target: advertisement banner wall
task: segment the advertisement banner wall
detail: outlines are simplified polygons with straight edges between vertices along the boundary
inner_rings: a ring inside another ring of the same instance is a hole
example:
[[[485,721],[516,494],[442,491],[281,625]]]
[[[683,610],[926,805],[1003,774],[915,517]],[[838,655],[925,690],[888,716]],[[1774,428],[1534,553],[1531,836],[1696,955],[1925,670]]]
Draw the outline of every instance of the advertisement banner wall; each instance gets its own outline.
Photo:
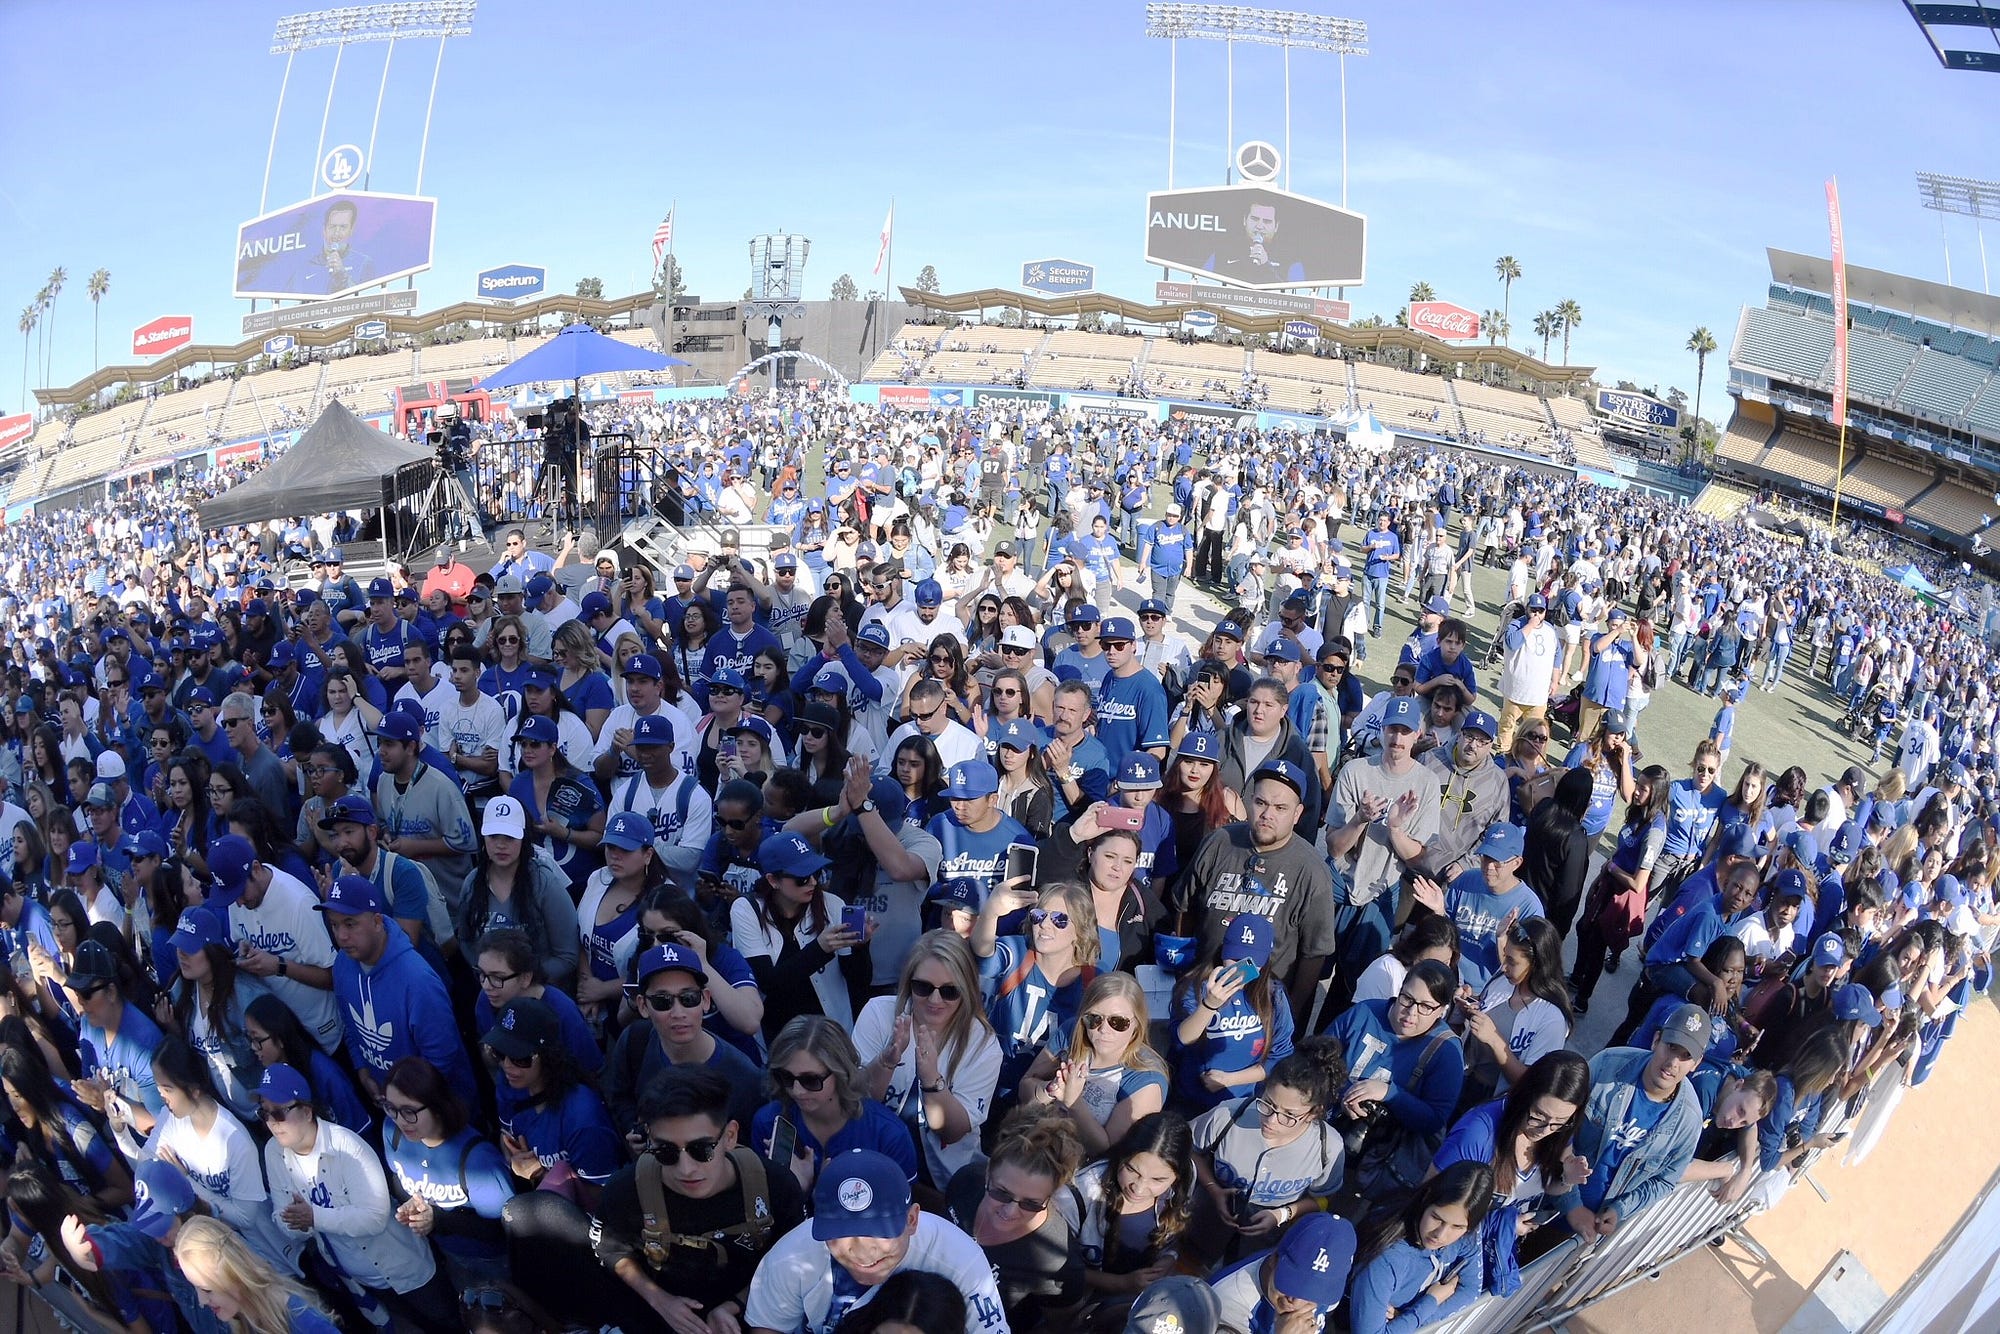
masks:
[[[168,354],[192,343],[192,317],[185,315],[160,317],[135,329],[132,338],[132,354],[136,357],[153,357]]]
[[[1352,317],[1352,305],[1347,301],[1313,297],[1281,292],[1255,292],[1162,281],[1155,283],[1155,301],[1159,304],[1191,304],[1199,302],[1214,303],[1236,309],[1272,313],[1307,315],[1322,321],[1345,322]]]
[[[337,296],[427,270],[432,262],[436,206],[434,198],[348,191],[329,194],[252,219],[238,229],[234,293],[239,298],[304,298]]]
[[[1680,413],[1671,406],[1641,393],[1600,389],[1597,396],[1598,410],[1608,416],[1618,417],[1669,430],[1679,428]]]
[[[1020,284],[1023,288],[1053,294],[1067,294],[1091,291],[1094,287],[1094,266],[1067,259],[1046,259],[1023,263]]]
[[[513,264],[482,271],[476,277],[477,294],[481,299],[515,301],[538,297],[545,294],[547,271],[545,267]]]
[[[32,435],[34,428],[34,420],[32,414],[20,414],[0,418],[0,450],[4,450],[24,442]]]

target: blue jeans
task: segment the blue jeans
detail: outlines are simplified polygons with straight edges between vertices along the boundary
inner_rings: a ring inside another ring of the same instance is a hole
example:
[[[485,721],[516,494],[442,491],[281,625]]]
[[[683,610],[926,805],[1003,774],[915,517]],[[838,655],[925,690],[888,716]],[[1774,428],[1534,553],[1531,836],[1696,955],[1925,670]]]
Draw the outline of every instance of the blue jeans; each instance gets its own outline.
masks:
[[[1679,675],[1688,648],[1694,637],[1687,629],[1677,629],[1672,632],[1669,651],[1670,662],[1668,676]]]
[[[1775,647],[1765,673],[1763,684],[1766,689],[1772,689],[1781,682],[1785,667],[1792,653],[1792,646],[1787,644]]]
[[[1377,635],[1381,633],[1391,575],[1369,575],[1365,577],[1366,589],[1366,601],[1369,608],[1371,620],[1371,633]]]

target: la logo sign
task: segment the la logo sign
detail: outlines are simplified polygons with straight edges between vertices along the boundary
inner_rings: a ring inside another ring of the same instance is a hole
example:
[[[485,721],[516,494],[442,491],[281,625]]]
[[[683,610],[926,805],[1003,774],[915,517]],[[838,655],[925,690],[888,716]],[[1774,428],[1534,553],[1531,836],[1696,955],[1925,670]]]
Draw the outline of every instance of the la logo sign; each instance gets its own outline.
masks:
[[[153,357],[168,354],[192,343],[192,316],[163,316],[133,330],[132,355],[139,357]]]

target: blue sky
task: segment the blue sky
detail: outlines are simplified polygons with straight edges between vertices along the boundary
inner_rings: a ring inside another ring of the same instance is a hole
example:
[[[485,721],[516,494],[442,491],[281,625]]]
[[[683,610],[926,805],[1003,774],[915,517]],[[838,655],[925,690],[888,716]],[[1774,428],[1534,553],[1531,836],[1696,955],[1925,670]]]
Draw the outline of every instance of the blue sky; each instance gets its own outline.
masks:
[[[472,35],[446,50],[423,188],[440,199],[436,267],[417,281],[426,308],[471,296],[475,271],[507,262],[545,263],[562,290],[591,274],[619,293],[645,281],[652,227],[677,199],[678,254],[693,292],[729,298],[745,288],[749,235],[787,229],[812,238],[807,293],[818,298],[843,271],[868,289],[878,230],[895,197],[897,282],[934,263],[946,290],[1015,283],[1021,260],[1059,255],[1097,264],[1100,288],[1148,299],[1158,272],[1139,261],[1144,192],[1166,185],[1168,45],[1145,38],[1139,0],[990,5],[771,3],[749,9],[603,0],[482,0]],[[1766,245],[1825,253],[1824,178],[1840,177],[1850,262],[1943,279],[1938,219],[1917,207],[1914,170],[2000,178],[2000,79],[1944,72],[1896,0],[1789,0],[1572,3],[1347,0],[1321,9],[1370,24],[1372,54],[1348,60],[1350,206],[1370,217],[1368,284],[1348,291],[1358,313],[1393,314],[1416,279],[1477,310],[1501,304],[1493,258],[1512,253],[1525,269],[1511,301],[1517,347],[1534,311],[1571,297],[1584,309],[1570,356],[1611,378],[1694,388],[1687,332],[1705,323],[1727,351],[1740,305],[1763,299]],[[92,368],[89,271],[111,269],[102,318],[105,360],[123,358],[132,328],[162,314],[193,314],[198,341],[235,342],[247,305],[228,296],[235,225],[255,214],[284,61],[266,53],[273,22],[297,4],[9,1],[0,11],[0,313],[0,407],[16,411],[23,367],[15,317],[58,263],[71,275],[56,315],[52,381],[69,382]],[[1334,59],[1300,52],[1293,57],[1293,189],[1338,200],[1341,133]],[[1225,157],[1223,47],[1181,43],[1176,185],[1218,182]],[[436,43],[397,48],[375,158],[374,188],[409,192]],[[276,149],[270,208],[308,194],[333,52],[299,56]],[[1235,138],[1283,139],[1278,53],[1242,46],[1236,60]],[[351,47],[342,68],[326,141],[366,143],[385,48]],[[1970,223],[1952,222],[1953,276],[1977,287],[1978,255]],[[1707,414],[1716,415],[1722,369],[1712,363]]]

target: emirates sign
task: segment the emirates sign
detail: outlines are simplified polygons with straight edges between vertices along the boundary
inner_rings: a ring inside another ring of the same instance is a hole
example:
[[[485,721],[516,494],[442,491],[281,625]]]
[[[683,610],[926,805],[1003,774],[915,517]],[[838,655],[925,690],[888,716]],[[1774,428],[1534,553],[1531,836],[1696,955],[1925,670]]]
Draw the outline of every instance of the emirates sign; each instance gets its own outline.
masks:
[[[1408,311],[1409,328],[1446,341],[1463,341],[1476,339],[1480,333],[1480,317],[1475,311],[1451,303],[1433,301],[1412,303]]]
[[[132,355],[140,357],[150,357],[168,354],[192,343],[192,316],[181,315],[161,317],[133,330]]]

